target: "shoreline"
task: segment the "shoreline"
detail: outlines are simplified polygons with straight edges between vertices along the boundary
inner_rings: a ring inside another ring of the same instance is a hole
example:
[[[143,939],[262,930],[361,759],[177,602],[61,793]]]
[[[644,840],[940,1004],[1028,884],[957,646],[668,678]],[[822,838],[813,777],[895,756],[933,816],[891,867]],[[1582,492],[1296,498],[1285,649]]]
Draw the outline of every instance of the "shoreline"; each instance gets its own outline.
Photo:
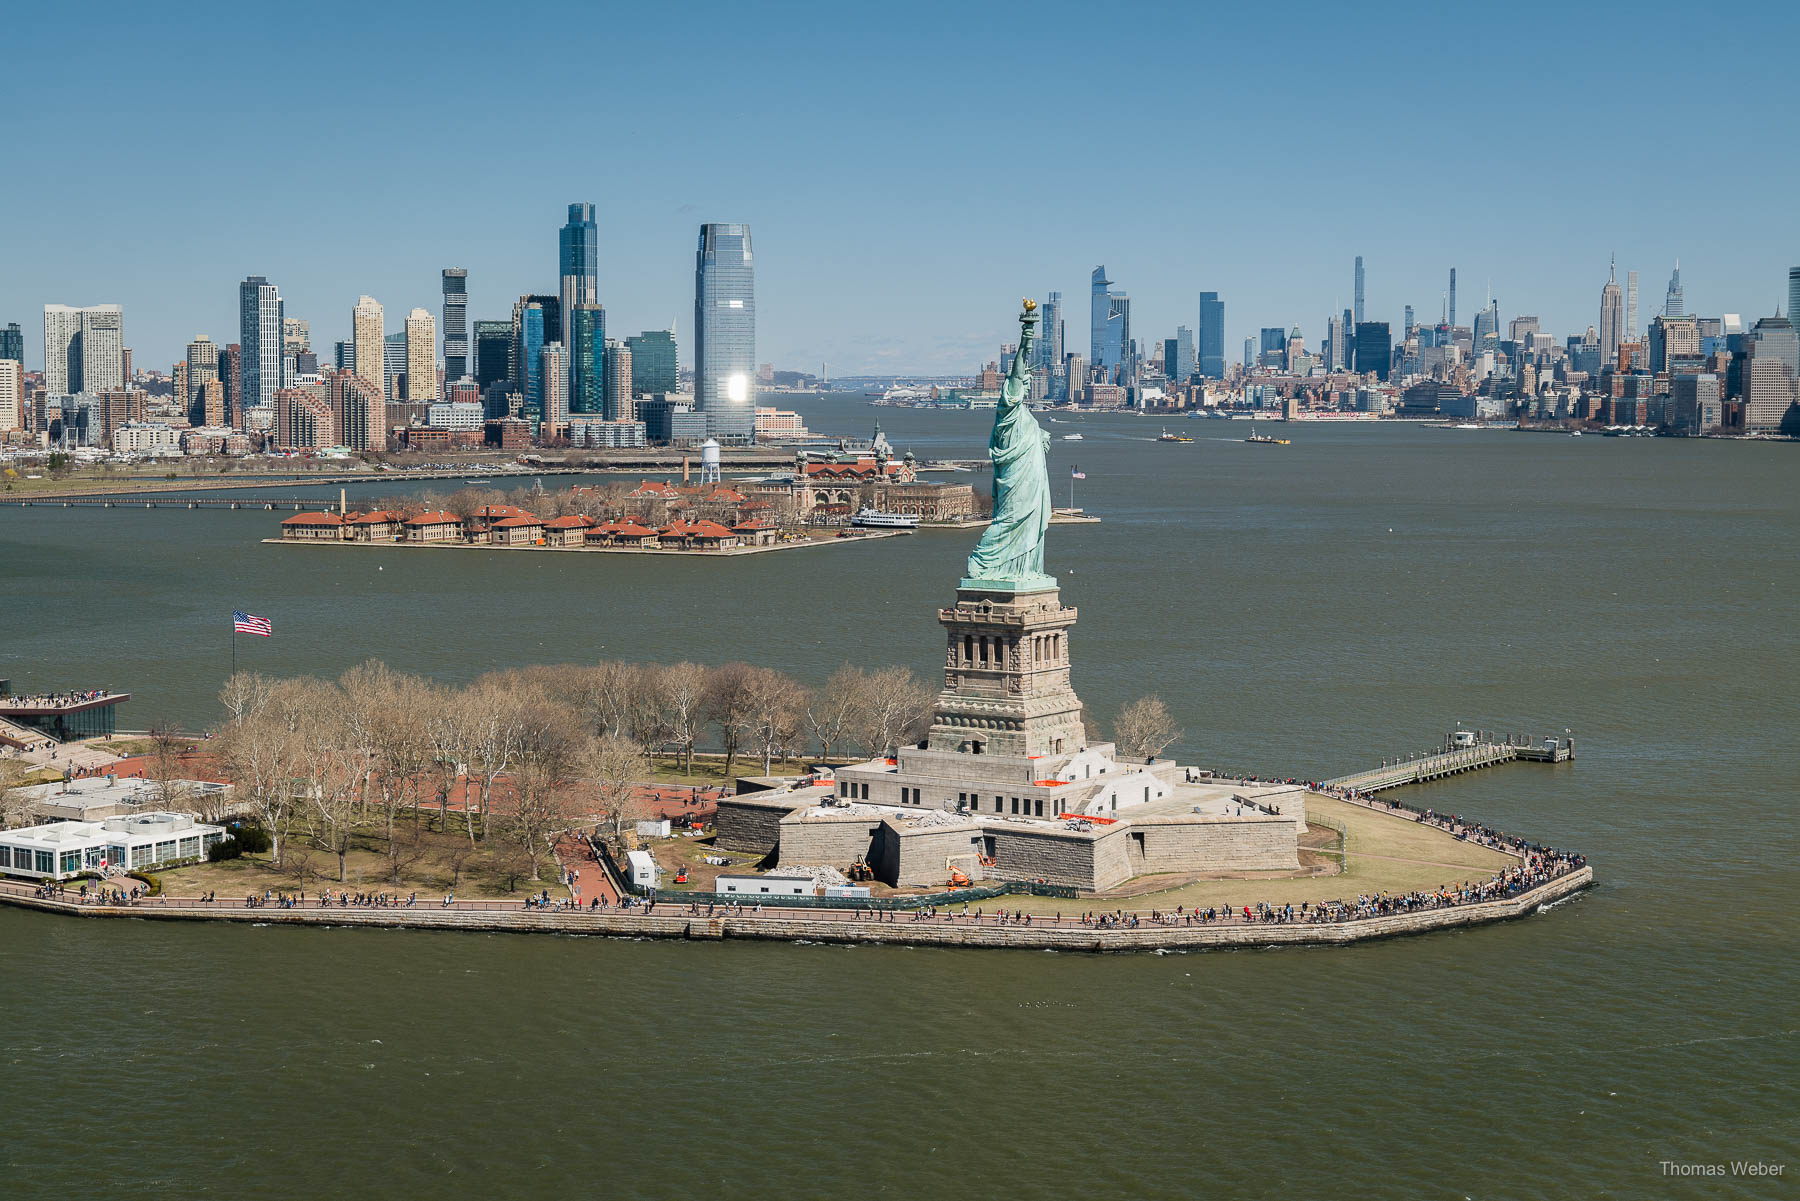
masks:
[[[386,548],[420,548],[568,553],[604,553],[707,558],[731,557],[824,546],[854,545],[889,537],[911,535],[914,530],[891,529],[874,531],[851,538],[834,537],[775,543],[760,546],[713,549],[657,548],[622,546],[585,546],[574,547],[531,544],[505,544],[466,542],[458,540],[422,541],[389,540],[369,541],[341,539],[266,538],[259,540],[263,545]]]
[[[659,902],[672,912],[644,914],[622,909],[546,911],[526,909],[514,902],[499,908],[307,908],[251,907],[151,898],[124,907],[47,899],[11,886],[0,888],[0,904],[73,917],[436,930],[494,933],[535,933],[708,941],[741,940],[1086,952],[1091,953],[1264,948],[1284,946],[1338,945],[1509,921],[1532,915],[1538,908],[1572,896],[1595,884],[1589,864],[1516,895],[1499,900],[1330,923],[1161,925],[1105,929],[1041,921],[1030,926],[938,919],[881,922],[792,910],[740,916],[686,914],[678,901]]]

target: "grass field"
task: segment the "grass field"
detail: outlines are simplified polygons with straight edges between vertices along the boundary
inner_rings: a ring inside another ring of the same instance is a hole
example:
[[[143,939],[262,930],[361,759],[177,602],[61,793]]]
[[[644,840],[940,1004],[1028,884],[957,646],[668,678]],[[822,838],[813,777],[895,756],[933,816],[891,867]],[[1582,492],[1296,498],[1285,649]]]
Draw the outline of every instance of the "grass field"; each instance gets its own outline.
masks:
[[[184,898],[215,890],[221,898],[238,898],[267,890],[295,893],[303,889],[310,898],[326,888],[440,898],[445,892],[454,892],[459,899],[495,898],[518,899],[548,888],[553,896],[566,896],[557,864],[547,854],[540,859],[542,878],[532,879],[521,852],[500,842],[484,842],[471,852],[466,837],[454,833],[422,832],[416,854],[402,865],[400,884],[392,882],[388,857],[380,848],[385,845],[377,830],[356,837],[346,861],[346,881],[339,883],[337,857],[306,846],[297,838],[284,847],[284,863],[277,869],[265,854],[174,869],[160,874],[166,895]],[[509,891],[508,869],[518,873]]]

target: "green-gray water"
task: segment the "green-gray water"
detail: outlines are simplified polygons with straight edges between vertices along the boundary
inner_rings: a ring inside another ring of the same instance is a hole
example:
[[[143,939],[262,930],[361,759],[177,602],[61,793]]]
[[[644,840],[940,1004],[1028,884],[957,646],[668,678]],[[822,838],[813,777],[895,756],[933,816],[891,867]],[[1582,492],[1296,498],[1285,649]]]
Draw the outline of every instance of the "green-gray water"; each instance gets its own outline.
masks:
[[[1578,760],[1555,769],[1523,764],[1416,790],[1411,798],[1592,855],[1600,887],[1537,918],[1504,926],[1345,949],[1116,957],[99,923],[0,910],[0,1041],[13,1101],[0,1112],[7,1195],[214,1195],[233,1198],[990,1196],[1527,1198],[1786,1195],[1800,1170],[1792,800],[1799,773],[1796,448],[1403,428],[1286,426],[1291,447],[1245,446],[1243,424],[1181,422],[1195,444],[1156,445],[1157,421],[1116,417],[1053,425],[1052,483],[1065,504],[1071,462],[1088,472],[1077,496],[1105,525],[1051,528],[1048,566],[1078,609],[1075,686],[1104,720],[1128,698],[1159,691],[1186,724],[1183,757],[1255,770],[1327,775],[1428,745],[1454,725],[1577,736]],[[819,680],[841,661],[937,667],[935,607],[951,598],[973,531],[725,561],[261,546],[281,515],[252,511],[0,509],[0,671],[21,687],[112,685],[135,693],[123,724],[210,719],[235,606],[274,618],[274,640],[238,640],[241,666],[332,674],[366,656],[452,679],[511,664],[601,657],[751,659]],[[895,442],[926,454],[979,454],[990,417],[815,402],[814,427],[864,432],[877,413]],[[1658,1162],[1786,1161],[1780,1181],[1670,1179]]]

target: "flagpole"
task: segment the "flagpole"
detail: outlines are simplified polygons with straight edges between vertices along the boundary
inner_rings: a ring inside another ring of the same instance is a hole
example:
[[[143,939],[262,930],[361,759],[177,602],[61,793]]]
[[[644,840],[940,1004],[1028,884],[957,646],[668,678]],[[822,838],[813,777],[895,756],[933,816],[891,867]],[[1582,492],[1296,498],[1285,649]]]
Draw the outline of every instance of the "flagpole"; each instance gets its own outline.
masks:
[[[235,637],[236,635],[236,620],[234,615],[232,628],[231,643],[231,675],[235,678],[236,670]]]

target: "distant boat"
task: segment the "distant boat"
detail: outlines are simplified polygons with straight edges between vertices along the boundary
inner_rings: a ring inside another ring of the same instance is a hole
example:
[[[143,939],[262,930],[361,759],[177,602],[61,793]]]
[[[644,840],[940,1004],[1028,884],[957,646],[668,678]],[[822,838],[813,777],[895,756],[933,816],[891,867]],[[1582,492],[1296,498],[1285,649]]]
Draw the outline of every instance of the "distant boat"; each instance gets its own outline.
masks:
[[[1260,435],[1255,432],[1252,419],[1252,433],[1243,441],[1254,444],[1289,445],[1290,439],[1280,439],[1265,435]]]
[[[1582,431],[1578,430],[1573,430],[1570,434],[1571,437],[1579,437],[1583,436]]]
[[[1181,443],[1190,443],[1195,440],[1190,436],[1182,434],[1172,434],[1167,431],[1165,426],[1157,439],[1158,442]]]
[[[851,518],[852,525],[865,528],[895,528],[912,529],[917,527],[920,519],[917,514],[907,514],[881,511],[865,506]]]
[[[1084,440],[1082,434],[1078,433],[1070,433],[1062,436],[1064,441]]]

